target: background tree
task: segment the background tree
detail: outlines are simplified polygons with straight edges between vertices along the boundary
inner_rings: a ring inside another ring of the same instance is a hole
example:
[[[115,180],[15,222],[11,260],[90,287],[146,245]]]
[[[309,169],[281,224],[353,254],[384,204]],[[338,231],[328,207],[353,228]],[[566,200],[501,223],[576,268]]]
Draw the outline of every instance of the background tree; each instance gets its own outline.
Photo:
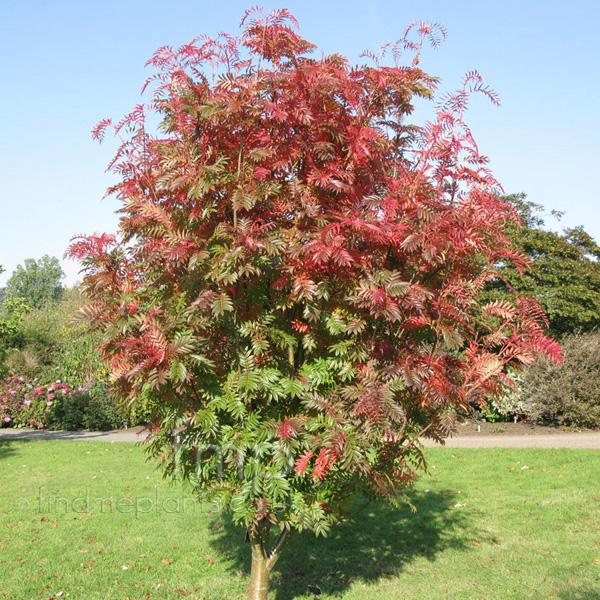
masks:
[[[501,277],[490,283],[493,298],[508,298],[516,291],[521,294],[536,298],[547,315],[552,335],[558,337],[579,331],[590,331],[600,326],[600,248],[590,235],[581,227],[565,228],[562,233],[546,230],[540,214],[544,207],[526,200],[524,193],[503,198],[517,210],[521,223],[510,223],[506,232],[515,250],[528,259],[530,266],[521,272],[513,263],[507,262],[498,268]]]
[[[0,307],[1,309],[4,300],[5,294],[5,288],[3,287],[1,288],[0,289]],[[0,267],[0,274],[2,274],[5,270],[1,264]]]
[[[33,259],[26,259],[23,265],[18,265],[6,285],[6,298],[22,298],[32,308],[41,308],[44,304],[59,300],[63,291],[61,282],[65,275],[57,258],[46,255],[37,260]]]
[[[68,325],[84,302],[78,290],[65,288],[59,301],[43,304],[41,308],[32,309],[27,306],[23,298],[7,299],[7,308],[15,303],[19,303],[27,307],[20,318],[8,346],[7,365],[14,376],[24,376],[50,382],[57,379],[66,380],[67,376],[58,357],[70,348],[81,343],[78,338],[81,332],[76,332]],[[68,383],[86,385],[90,382],[82,376]],[[95,351],[96,360],[100,359]]]
[[[5,300],[0,311],[0,377],[6,376],[8,370],[6,361],[9,350],[13,348],[19,344],[21,339],[20,330],[24,317],[30,309],[25,303],[23,299],[18,298]]]
[[[412,24],[397,45],[384,47],[395,63],[385,67],[375,55],[369,65],[351,67],[342,55],[308,58],[314,46],[300,37],[287,10],[268,15],[246,13],[241,37],[202,38],[176,51],[164,46],[152,59],[156,88],[148,106],[138,106],[115,130],[128,135],[111,166],[122,178],[111,191],[122,200],[120,236],[96,235],[74,240],[69,253],[82,260],[91,304],[81,313],[103,336],[101,350],[111,369],[115,393],[124,403],[150,396],[160,401],[162,417],[155,425],[151,450],[169,474],[182,475],[247,528],[252,554],[250,599],[266,599],[269,574],[292,531],[312,530],[321,535],[347,515],[348,498],[357,493],[398,504],[424,461],[417,439],[424,435],[441,441],[453,427],[455,410],[495,389],[504,366],[532,360],[539,351],[557,359],[558,346],[543,335],[540,310],[534,301],[522,299],[482,304],[478,299],[496,264],[513,258],[503,232],[511,216],[510,207],[498,199],[495,183],[462,118],[470,94],[477,90],[496,100],[476,73],[469,73],[460,92],[442,100],[435,120],[420,130],[407,123],[413,96],[432,97],[436,82],[417,66],[423,41],[439,44],[443,31],[432,24]],[[143,126],[148,112],[162,118],[161,134],[153,135]],[[402,51],[415,50],[412,66],[402,66]],[[101,138],[110,121],[104,120],[94,133]]]

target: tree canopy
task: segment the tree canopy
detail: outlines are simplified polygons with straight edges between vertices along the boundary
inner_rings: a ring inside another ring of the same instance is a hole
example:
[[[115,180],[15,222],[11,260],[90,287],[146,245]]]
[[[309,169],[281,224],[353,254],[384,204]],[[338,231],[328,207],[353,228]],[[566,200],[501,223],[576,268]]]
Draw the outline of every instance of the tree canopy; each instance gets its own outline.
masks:
[[[0,307],[1,309],[5,296],[6,292],[5,287],[1,287],[3,288],[0,288]],[[1,274],[6,271],[5,270],[1,264],[0,267],[0,274]]]
[[[267,16],[248,10],[240,37],[201,38],[177,50],[161,47],[148,63],[156,69],[152,98],[113,128],[126,138],[111,166],[121,179],[110,191],[122,201],[119,237],[101,234],[74,239],[69,254],[82,260],[90,305],[80,314],[104,335],[101,350],[112,371],[114,391],[122,401],[135,403],[150,395],[162,403],[161,414],[154,424],[152,450],[168,473],[181,474],[247,528],[252,551],[251,599],[266,599],[267,578],[291,531],[312,530],[321,535],[345,516],[349,496],[358,493],[399,503],[424,459],[417,441],[421,435],[441,440],[453,429],[455,410],[496,389],[505,366],[531,360],[540,352],[557,359],[559,347],[543,333],[543,316],[534,300],[513,299],[481,304],[480,297],[497,263],[516,259],[503,232],[512,217],[511,207],[498,198],[497,185],[462,118],[473,91],[495,98],[477,73],[468,73],[459,92],[441,99],[435,119],[420,129],[409,123],[413,97],[433,97],[437,82],[418,66],[423,42],[439,43],[444,31],[432,24],[413,23],[400,41],[355,67],[339,54],[310,58],[315,46],[297,35],[294,17],[282,9]],[[144,126],[149,114],[162,120],[160,133]],[[94,132],[99,139],[113,124],[105,119]],[[404,66],[403,52],[413,51],[414,59]],[[271,547],[268,537],[273,528],[278,536]]]
[[[500,265],[498,272],[501,277],[490,283],[493,298],[507,298],[513,294],[513,290],[536,299],[549,319],[549,329],[554,337],[579,331],[590,331],[600,326],[600,247],[582,227],[566,228],[560,233],[546,229],[542,215],[543,207],[527,200],[524,193],[503,198],[517,209],[520,222],[508,223],[507,234],[514,248],[528,260],[528,266],[521,271],[511,262]]]
[[[6,284],[6,298],[22,298],[30,308],[41,308],[47,303],[59,300],[63,290],[61,282],[65,275],[57,258],[46,255],[37,260],[31,258],[25,260],[23,265],[18,265]]]

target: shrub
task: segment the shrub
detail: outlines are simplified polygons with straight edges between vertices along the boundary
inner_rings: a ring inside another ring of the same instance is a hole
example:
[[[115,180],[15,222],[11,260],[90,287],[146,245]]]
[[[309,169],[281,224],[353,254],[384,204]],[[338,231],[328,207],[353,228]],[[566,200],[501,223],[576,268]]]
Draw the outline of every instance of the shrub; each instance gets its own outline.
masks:
[[[24,378],[11,377],[3,380],[0,386],[0,427],[17,427],[21,426],[44,427],[44,416],[46,409],[41,402],[33,398],[33,392],[34,386]]]
[[[51,380],[54,374],[50,363],[52,352],[50,347],[43,349],[37,349],[33,345],[29,345],[21,349],[11,349],[6,355],[6,359],[5,363],[9,373],[20,376],[26,377],[31,379],[36,378],[43,380]]]
[[[68,404],[73,405],[77,403],[81,394],[81,390],[74,390],[67,384],[56,382],[52,384],[39,385],[36,380],[23,377],[11,377],[2,381],[0,385],[0,418],[2,426],[46,428],[62,426],[61,416],[64,412],[63,405]]]
[[[528,416],[528,409],[524,400],[523,391],[524,374],[520,371],[509,369],[507,374],[510,380],[502,383],[502,392],[490,401],[488,405],[489,409],[501,417],[495,420],[508,420],[515,415],[524,415]]]
[[[87,429],[97,431],[108,430],[122,427],[127,420],[127,418],[124,414],[114,403],[109,394],[108,386],[100,382],[95,382],[86,393],[86,396],[88,401],[85,413],[83,417],[83,424]]]
[[[40,384],[34,379],[22,377],[9,377],[0,383],[0,427],[26,427],[71,430],[85,427],[91,430],[105,430],[122,426],[125,420],[124,413],[117,408],[109,397],[106,384],[98,383],[76,389],[60,381],[49,384]]]
[[[564,363],[554,364],[545,359],[540,359],[525,370],[523,374],[523,404],[526,414],[533,419],[550,424],[588,428],[600,428],[600,334],[596,333],[569,335],[563,339]]]
[[[64,430],[76,430],[84,427],[85,416],[88,409],[89,401],[86,388],[80,388],[77,390],[72,390],[68,384],[58,382],[46,387],[54,397],[54,399],[48,414],[47,426],[51,429]]]
[[[498,410],[493,401],[488,403],[487,407],[481,408],[480,413],[482,418],[491,423],[500,422],[504,422],[508,420],[508,415]]]

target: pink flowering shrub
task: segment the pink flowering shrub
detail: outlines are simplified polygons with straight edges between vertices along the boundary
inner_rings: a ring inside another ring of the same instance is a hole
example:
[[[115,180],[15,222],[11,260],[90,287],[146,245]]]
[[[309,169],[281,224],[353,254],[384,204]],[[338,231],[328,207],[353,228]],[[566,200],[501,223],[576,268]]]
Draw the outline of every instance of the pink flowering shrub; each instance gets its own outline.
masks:
[[[3,380],[0,384],[0,427],[28,427],[41,429],[51,427],[58,424],[61,419],[57,418],[64,404],[74,405],[85,402],[83,395],[87,388],[72,389],[68,384],[59,381],[49,384],[40,385],[35,379],[20,377],[10,377]]]

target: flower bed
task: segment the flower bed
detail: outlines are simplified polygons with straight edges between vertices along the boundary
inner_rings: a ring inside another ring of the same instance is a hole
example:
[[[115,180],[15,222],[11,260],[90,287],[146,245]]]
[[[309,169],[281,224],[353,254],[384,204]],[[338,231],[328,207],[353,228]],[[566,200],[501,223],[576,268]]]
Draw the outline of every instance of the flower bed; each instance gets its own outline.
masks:
[[[72,389],[68,384],[58,381],[48,384],[39,384],[37,380],[23,377],[10,377],[0,382],[0,427],[29,427],[41,429],[51,427],[63,419],[59,418],[65,405],[76,406],[85,402],[83,397],[89,388]]]

